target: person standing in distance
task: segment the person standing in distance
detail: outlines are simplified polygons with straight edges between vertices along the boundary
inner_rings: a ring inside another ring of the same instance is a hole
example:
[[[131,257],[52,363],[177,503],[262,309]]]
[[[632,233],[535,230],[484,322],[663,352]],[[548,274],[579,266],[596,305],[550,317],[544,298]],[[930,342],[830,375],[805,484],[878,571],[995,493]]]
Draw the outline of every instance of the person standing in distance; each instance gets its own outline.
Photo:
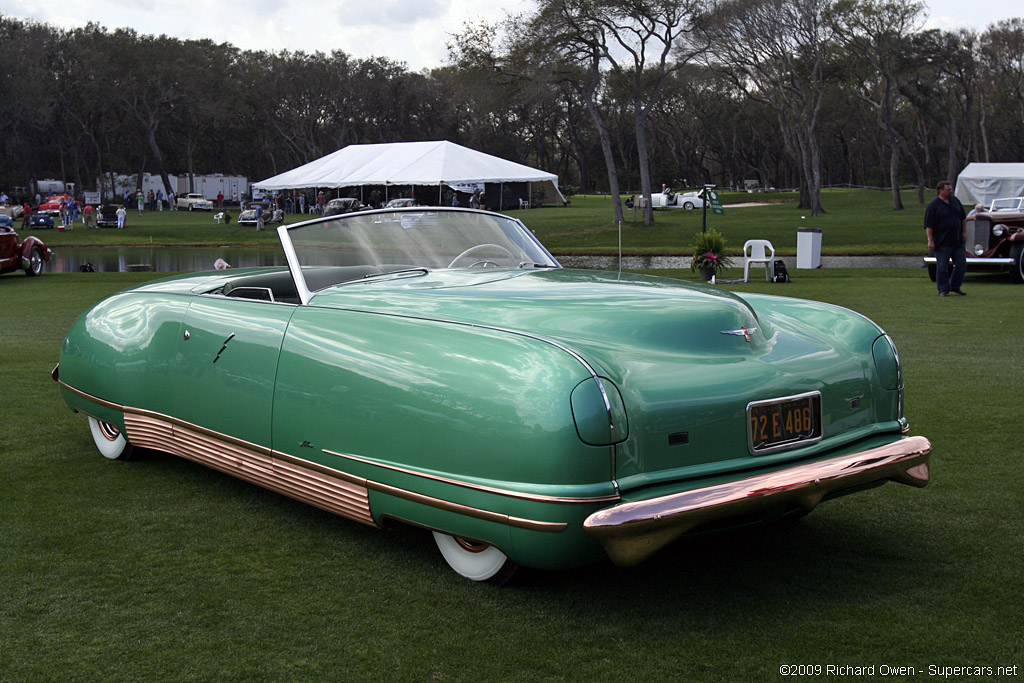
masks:
[[[939,296],[946,297],[950,291],[959,295],[965,295],[961,288],[966,268],[966,213],[960,201],[954,196],[951,182],[943,180],[937,184],[937,197],[930,202],[925,211],[924,223],[929,251],[934,253],[936,260],[936,280]]]

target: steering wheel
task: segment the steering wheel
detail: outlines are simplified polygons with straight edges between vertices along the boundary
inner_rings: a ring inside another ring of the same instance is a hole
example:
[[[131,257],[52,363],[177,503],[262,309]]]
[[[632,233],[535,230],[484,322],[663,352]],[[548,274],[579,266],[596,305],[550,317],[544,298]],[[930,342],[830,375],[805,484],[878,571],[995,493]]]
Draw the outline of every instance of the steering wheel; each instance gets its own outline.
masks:
[[[454,268],[457,262],[475,252],[487,248],[491,248],[499,250],[505,254],[512,263],[516,260],[514,255],[507,249],[500,245],[489,243],[476,245],[467,249],[454,258],[447,268]],[[482,259],[472,263],[467,267],[500,267],[498,263],[489,259]]]

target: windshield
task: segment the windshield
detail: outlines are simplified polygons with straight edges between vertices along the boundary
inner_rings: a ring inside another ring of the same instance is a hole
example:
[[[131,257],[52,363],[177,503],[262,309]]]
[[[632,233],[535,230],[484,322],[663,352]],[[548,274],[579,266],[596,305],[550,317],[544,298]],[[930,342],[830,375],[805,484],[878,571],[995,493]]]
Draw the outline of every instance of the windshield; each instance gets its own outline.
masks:
[[[309,293],[343,281],[348,277],[324,277],[326,267],[357,267],[361,277],[415,269],[558,267],[557,263],[520,222],[505,216],[475,210],[436,208],[425,210],[421,208],[351,213],[278,229],[291,269],[299,273]]]
[[[1021,203],[1021,198],[1003,198],[994,200],[989,211],[996,211],[1017,210]]]

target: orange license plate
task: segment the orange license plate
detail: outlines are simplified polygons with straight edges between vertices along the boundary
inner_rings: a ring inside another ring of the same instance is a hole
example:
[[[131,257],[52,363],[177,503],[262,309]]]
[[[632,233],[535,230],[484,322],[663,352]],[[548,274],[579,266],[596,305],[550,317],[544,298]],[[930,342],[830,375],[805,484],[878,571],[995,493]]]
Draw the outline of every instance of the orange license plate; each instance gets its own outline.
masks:
[[[762,453],[821,439],[821,396],[817,391],[796,396],[750,403],[747,408],[748,420],[748,443],[752,453]]]

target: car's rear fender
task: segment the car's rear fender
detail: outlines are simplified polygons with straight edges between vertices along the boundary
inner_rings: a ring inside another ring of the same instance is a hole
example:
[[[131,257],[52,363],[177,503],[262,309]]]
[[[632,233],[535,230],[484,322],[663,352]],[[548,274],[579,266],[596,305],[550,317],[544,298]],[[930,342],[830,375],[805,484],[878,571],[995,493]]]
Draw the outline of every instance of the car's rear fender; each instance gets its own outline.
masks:
[[[297,309],[282,347],[274,405],[274,449],[338,467],[339,456],[354,456],[377,465],[358,466],[361,475],[395,466],[426,474],[435,474],[484,484],[547,493],[574,487],[609,486],[612,479],[612,448],[606,444],[590,446],[580,439],[573,413],[572,391],[594,377],[589,369],[563,347],[529,336],[471,325],[310,306]],[[589,398],[578,402],[580,410],[596,408]],[[608,419],[606,405],[595,406]],[[307,441],[313,448],[298,447]]]

